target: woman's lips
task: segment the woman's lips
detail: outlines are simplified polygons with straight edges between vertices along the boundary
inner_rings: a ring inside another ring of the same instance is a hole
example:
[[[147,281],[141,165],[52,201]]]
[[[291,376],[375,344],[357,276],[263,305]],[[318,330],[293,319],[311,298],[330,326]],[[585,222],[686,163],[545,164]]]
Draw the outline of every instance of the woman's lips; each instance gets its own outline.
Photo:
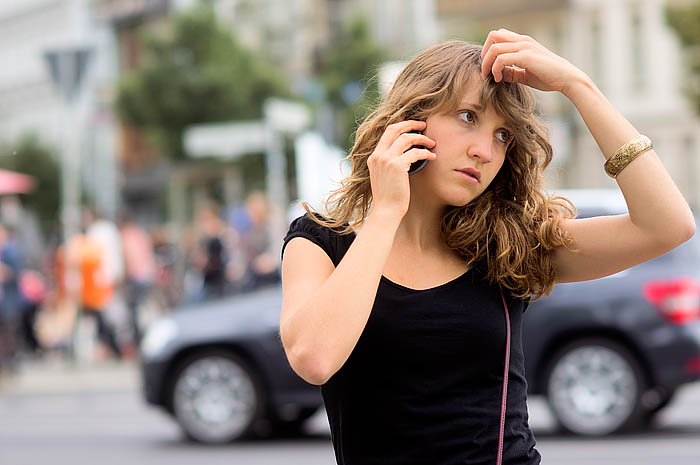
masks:
[[[461,171],[457,171],[458,174],[464,179],[472,183],[478,183],[479,181],[473,176]]]

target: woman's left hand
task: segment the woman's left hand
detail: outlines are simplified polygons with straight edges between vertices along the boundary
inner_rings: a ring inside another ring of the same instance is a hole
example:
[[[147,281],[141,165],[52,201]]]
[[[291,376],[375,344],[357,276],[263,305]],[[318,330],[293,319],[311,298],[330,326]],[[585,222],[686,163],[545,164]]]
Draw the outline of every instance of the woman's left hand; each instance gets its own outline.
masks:
[[[555,54],[527,35],[523,35],[504,29],[500,29],[489,33],[483,47],[482,54],[482,67],[481,76],[483,80],[492,72],[496,83],[501,81],[521,83],[542,91],[559,91],[566,94],[567,87],[574,82],[576,77],[581,76],[583,72],[563,58]]]

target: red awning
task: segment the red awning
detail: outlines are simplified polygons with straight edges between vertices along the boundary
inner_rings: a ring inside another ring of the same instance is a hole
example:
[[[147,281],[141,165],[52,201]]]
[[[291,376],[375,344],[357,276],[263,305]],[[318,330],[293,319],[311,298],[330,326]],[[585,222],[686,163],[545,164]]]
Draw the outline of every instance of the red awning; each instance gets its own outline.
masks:
[[[10,194],[27,193],[33,191],[35,187],[35,182],[33,177],[31,176],[7,170],[0,169],[0,195],[5,194]]]

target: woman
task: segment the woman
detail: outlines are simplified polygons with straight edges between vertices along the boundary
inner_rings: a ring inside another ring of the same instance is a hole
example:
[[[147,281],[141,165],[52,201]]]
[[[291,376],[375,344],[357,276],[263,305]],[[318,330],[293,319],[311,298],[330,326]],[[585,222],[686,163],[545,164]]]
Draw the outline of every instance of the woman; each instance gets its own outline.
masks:
[[[280,325],[281,340],[292,368],[307,381],[321,386],[338,464],[537,464],[541,462],[528,421],[520,323],[530,297],[550,294],[555,283],[581,281],[609,275],[665,253],[693,236],[696,227],[689,207],[647,141],[635,139],[638,133],[607,101],[587,75],[528,36],[502,29],[490,33],[482,47],[455,41],[434,46],[414,58],[399,75],[387,99],[361,124],[351,153],[352,173],[326,202],[326,217],[310,212],[292,222],[282,250],[283,301]],[[534,117],[534,99],[529,88],[563,93],[576,107],[609,163],[605,170],[617,180],[627,202],[629,214],[578,220],[562,197],[551,197],[541,192],[542,171],[553,158],[545,127]],[[421,160],[429,160],[424,168],[409,177],[410,165]]]

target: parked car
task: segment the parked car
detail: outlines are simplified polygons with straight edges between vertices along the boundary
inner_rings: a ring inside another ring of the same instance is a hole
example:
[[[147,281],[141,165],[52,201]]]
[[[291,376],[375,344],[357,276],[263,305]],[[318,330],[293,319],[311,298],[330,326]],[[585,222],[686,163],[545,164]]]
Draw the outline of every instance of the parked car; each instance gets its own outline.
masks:
[[[558,284],[550,295],[530,304],[523,318],[523,340],[529,393],[544,395],[563,429],[580,435],[602,435],[649,424],[656,414],[670,403],[679,385],[700,379],[700,243],[695,237],[670,253],[606,278],[585,282]],[[147,401],[170,412],[188,436],[200,442],[224,442],[265,431],[296,431],[322,404],[319,388],[300,379],[289,366],[278,334],[282,287],[275,285],[244,295],[237,295],[218,301],[180,308],[155,323],[148,331],[141,346],[143,390]],[[616,191],[562,191],[578,208],[580,217],[625,213],[625,199]]]
[[[523,344],[529,393],[545,395],[551,410],[563,429],[576,434],[598,436],[648,425],[660,411],[670,403],[678,386],[700,379],[700,240],[694,237],[679,247],[657,258],[604,278],[582,282],[557,284],[550,295],[530,304],[523,318]],[[560,192],[577,206],[580,218],[627,213],[627,207],[620,190],[569,190]]]
[[[322,404],[319,388],[304,381],[293,372],[286,358],[279,335],[279,322],[282,296],[281,285],[275,284],[249,293],[182,307],[155,322],[147,331],[141,345],[142,387],[146,402],[160,407],[173,416],[188,437],[203,443],[219,443],[260,434],[292,433],[301,429],[305,420],[312,416]]]

